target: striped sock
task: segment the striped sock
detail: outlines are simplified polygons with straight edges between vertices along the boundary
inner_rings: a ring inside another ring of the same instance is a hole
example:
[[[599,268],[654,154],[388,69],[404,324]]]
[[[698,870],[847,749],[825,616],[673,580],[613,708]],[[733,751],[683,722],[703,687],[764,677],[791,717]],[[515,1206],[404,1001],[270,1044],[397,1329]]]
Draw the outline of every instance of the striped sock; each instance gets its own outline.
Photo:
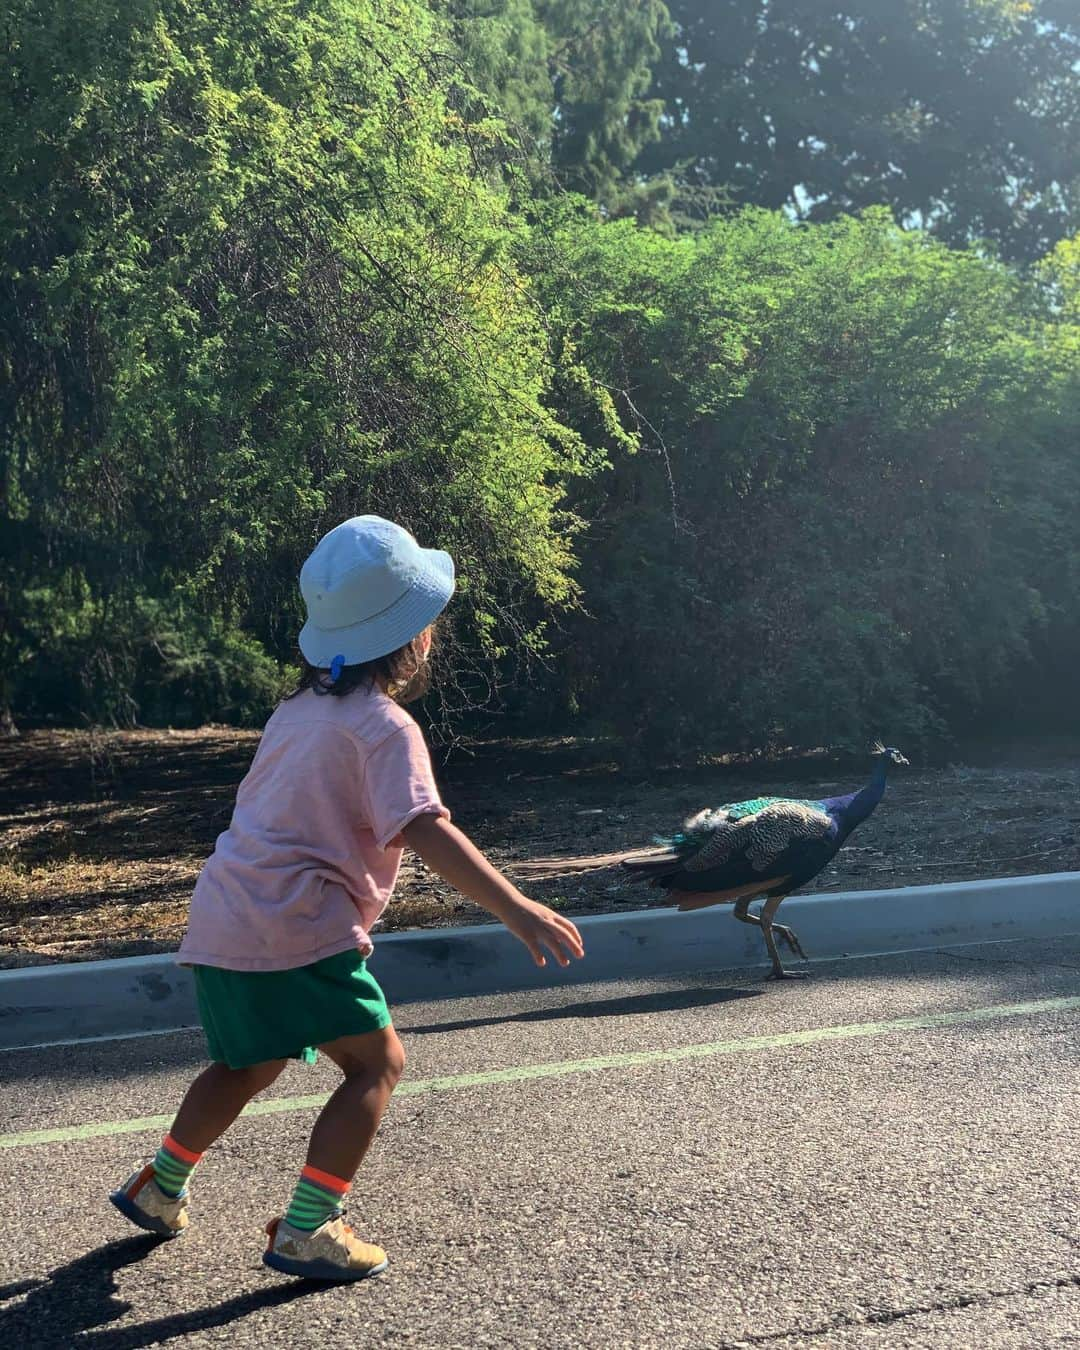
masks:
[[[177,1142],[171,1134],[167,1134],[153,1161],[154,1178],[162,1191],[167,1195],[174,1198],[183,1192],[192,1173],[203,1155],[192,1151]]]
[[[313,1231],[340,1211],[351,1183],[309,1165],[305,1165],[292,1196],[289,1207],[284,1217],[286,1222],[292,1226],[305,1231]]]

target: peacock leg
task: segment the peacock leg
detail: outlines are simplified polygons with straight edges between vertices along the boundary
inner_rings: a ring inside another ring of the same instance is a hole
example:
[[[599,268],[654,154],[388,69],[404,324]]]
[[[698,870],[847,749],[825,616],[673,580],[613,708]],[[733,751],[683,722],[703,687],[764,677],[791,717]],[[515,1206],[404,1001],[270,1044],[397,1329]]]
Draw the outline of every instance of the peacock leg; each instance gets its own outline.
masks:
[[[761,920],[757,915],[750,912],[748,906],[755,897],[751,895],[743,895],[736,903],[734,909],[734,917],[741,922],[761,926]]]
[[[805,961],[809,960],[798,937],[792,929],[784,925],[773,923],[772,928],[773,933],[779,935],[784,940],[791,951]]]
[[[807,959],[798,939],[792,930],[784,925],[774,925],[774,915],[786,896],[780,895],[769,898],[762,908],[759,920],[772,963],[771,979],[790,979],[803,978],[806,972],[793,972],[785,971],[780,960],[774,934],[778,932],[792,950],[803,958]]]

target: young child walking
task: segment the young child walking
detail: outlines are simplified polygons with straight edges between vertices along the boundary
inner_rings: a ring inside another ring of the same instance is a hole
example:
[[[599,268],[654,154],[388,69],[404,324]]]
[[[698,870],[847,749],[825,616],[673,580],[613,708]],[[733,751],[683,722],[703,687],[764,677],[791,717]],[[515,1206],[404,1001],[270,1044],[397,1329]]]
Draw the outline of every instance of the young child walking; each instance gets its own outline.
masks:
[[[353,1281],[386,1269],[385,1252],[359,1239],[343,1219],[344,1201],[404,1067],[404,1054],[382,991],[367,967],[371,929],[389,901],[405,843],[448,882],[507,925],[543,967],[549,954],[563,967],[584,954],[580,934],[570,921],[521,894],[452,823],[441,801],[420,729],[401,704],[423,684],[433,624],[454,591],[454,564],[446,552],[421,548],[406,530],[374,515],[349,519],[324,536],[304,565],[299,579],[308,617],[298,640],[304,664],[300,688],[272,714],[238,794],[234,813],[197,882],[179,960],[193,967],[199,1011],[213,1063],[192,1083],[156,1156],[109,1198],[138,1227],[171,1239],[189,1226],[189,1179],[203,1155],[255,1095],[273,1083],[291,1058],[313,1062],[319,1049],[342,1071],[342,1080],[315,1121],[304,1165],[284,1215],[269,1222],[264,1263],[289,1275],[333,1281]]]

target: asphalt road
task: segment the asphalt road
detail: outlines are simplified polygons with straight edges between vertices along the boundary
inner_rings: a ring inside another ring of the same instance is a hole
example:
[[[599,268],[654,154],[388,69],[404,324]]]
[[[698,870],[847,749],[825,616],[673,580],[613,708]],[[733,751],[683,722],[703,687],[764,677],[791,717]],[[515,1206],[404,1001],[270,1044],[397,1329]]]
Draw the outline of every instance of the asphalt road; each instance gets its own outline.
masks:
[[[275,1276],[261,1265],[261,1225],[286,1202],[316,1108],[295,1100],[331,1086],[329,1068],[295,1066],[268,1092],[268,1113],[242,1119],[201,1165],[194,1188],[194,1228],[179,1242],[161,1245],[127,1227],[104,1196],[157,1146],[158,1125],[117,1133],[129,1121],[170,1113],[204,1053],[195,1033],[0,1054],[0,1347],[252,1346],[709,1348],[1080,1347],[1080,1034],[1080,939],[1051,944],[1009,944],[815,966],[813,980],[774,986],[742,973],[604,985],[401,1007],[397,1020],[411,1058],[404,1083],[354,1191],[350,1220],[391,1255],[387,1275],[350,1288],[314,1288]],[[40,1131],[76,1129],[82,1137],[41,1140]]]

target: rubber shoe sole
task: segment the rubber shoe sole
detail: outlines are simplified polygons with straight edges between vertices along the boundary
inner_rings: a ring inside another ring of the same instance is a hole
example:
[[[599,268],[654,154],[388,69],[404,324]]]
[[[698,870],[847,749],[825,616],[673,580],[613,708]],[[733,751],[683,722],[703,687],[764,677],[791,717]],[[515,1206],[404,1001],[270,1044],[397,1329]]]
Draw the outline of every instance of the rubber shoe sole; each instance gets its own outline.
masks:
[[[380,1274],[387,1269],[388,1261],[386,1260],[368,1269],[351,1272],[329,1261],[319,1260],[307,1262],[293,1260],[282,1256],[272,1250],[264,1252],[262,1259],[265,1265],[278,1272],[296,1277],[338,1283],[354,1282]]]
[[[168,1240],[182,1237],[187,1228],[173,1229],[157,1217],[148,1215],[129,1198],[124,1191],[115,1191],[109,1194],[110,1201],[123,1215],[139,1228]]]

